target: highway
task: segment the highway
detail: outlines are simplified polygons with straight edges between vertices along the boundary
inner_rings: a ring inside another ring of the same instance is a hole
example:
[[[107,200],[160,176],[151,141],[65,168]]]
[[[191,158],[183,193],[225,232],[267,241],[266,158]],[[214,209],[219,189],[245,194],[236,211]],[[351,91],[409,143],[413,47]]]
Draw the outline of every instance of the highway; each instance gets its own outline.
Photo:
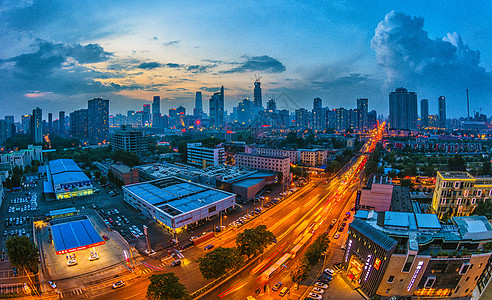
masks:
[[[272,231],[277,238],[277,243],[272,245],[262,256],[258,261],[206,295],[201,299],[245,299],[249,295],[254,296],[258,299],[280,299],[277,292],[268,291],[257,296],[254,291],[259,288],[263,289],[269,284],[270,288],[276,282],[280,281],[286,286],[293,286],[290,276],[290,269],[302,255],[307,246],[315,240],[316,236],[328,230],[328,226],[337,218],[336,224],[330,232],[330,237],[335,234],[345,215],[355,204],[355,193],[358,188],[368,153],[372,152],[377,142],[381,137],[384,122],[380,127],[371,134],[371,140],[367,142],[361,150],[363,154],[351,160],[339,173],[326,183],[312,181],[298,192],[285,199],[239,228],[230,229],[200,245],[190,248],[183,253],[185,257],[181,266],[177,267],[172,267],[168,264],[162,267],[164,272],[174,272],[187,287],[189,292],[197,290],[209,282],[201,274],[198,269],[198,265],[195,260],[205,254],[204,245],[212,244],[216,247],[231,247],[235,246],[236,235],[243,230],[261,225],[266,225],[268,230]],[[101,295],[95,299],[105,299],[109,297],[117,299],[145,299],[145,294],[148,282],[149,273],[131,282],[127,287],[114,291],[108,289],[105,295]],[[274,275],[266,280],[261,275],[283,256],[290,256]],[[296,250],[295,246],[307,235],[312,236],[303,247],[298,250],[295,255],[285,255]],[[292,291],[291,299],[297,299],[308,287],[302,287],[297,291]],[[347,231],[347,224],[343,231]]]

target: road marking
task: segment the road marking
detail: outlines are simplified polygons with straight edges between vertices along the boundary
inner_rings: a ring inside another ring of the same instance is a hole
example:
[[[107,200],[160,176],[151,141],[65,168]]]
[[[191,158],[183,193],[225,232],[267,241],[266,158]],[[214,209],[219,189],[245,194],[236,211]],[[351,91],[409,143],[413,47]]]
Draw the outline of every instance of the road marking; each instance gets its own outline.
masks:
[[[130,299],[139,295],[141,295],[141,293],[137,293],[139,294],[135,294],[131,296],[124,298],[126,300],[126,299]]]

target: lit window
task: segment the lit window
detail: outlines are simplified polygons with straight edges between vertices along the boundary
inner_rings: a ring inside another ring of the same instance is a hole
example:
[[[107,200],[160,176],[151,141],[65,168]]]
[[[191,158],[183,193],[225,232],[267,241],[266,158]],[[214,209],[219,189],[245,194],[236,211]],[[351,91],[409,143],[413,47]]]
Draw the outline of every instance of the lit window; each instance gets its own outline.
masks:
[[[472,198],[471,203],[473,206],[476,202],[476,198]]]
[[[442,199],[441,200],[441,205],[445,205],[446,203],[446,199],[444,198]]]
[[[469,192],[470,191],[466,190],[465,189],[464,194],[465,197],[468,196]]]
[[[457,201],[457,205],[461,205],[462,199],[463,198],[458,198]]]

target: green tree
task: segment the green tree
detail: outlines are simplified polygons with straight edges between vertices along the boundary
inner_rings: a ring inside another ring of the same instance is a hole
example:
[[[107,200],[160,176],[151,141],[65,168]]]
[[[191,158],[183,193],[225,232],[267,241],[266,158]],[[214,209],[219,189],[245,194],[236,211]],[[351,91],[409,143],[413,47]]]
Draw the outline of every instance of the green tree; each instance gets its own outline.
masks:
[[[99,179],[100,184],[103,185],[107,183],[107,177],[103,176]]]
[[[492,202],[490,201],[481,201],[476,207],[472,213],[472,215],[480,215],[484,216],[488,219],[491,220],[492,218]]]
[[[219,247],[214,250],[206,254],[205,256],[198,259],[199,269],[203,276],[207,279],[214,279],[219,277],[223,275],[230,270],[234,268],[242,263],[242,258],[236,248],[227,248]]]
[[[120,161],[124,164],[130,167],[133,167],[139,164],[140,162],[138,155],[135,153],[130,151],[120,150],[115,150],[112,156],[114,161]]]
[[[20,269],[25,269],[34,273],[36,273],[40,262],[39,257],[39,251],[36,245],[31,243],[30,239],[24,236],[10,236],[6,242],[6,248],[10,263]]]
[[[292,269],[290,274],[293,281],[298,283],[303,281],[307,279],[309,276],[310,267],[305,257],[301,258],[303,259],[298,260],[298,261],[294,266]]]
[[[153,300],[191,299],[189,295],[185,286],[179,282],[179,278],[173,273],[167,273],[163,274],[153,275],[148,279],[150,279],[150,283],[147,290],[147,298]]]
[[[483,164],[481,170],[481,175],[490,175],[491,173],[491,165],[490,160],[487,159]]]
[[[250,257],[260,253],[263,253],[267,246],[275,240],[275,236],[272,232],[268,231],[266,225],[260,225],[251,229],[247,229],[237,235],[236,240],[237,249],[241,255],[246,255]]]
[[[448,163],[448,169],[451,171],[465,171],[466,168],[466,164],[464,159],[461,155],[457,154],[453,157],[449,158]]]

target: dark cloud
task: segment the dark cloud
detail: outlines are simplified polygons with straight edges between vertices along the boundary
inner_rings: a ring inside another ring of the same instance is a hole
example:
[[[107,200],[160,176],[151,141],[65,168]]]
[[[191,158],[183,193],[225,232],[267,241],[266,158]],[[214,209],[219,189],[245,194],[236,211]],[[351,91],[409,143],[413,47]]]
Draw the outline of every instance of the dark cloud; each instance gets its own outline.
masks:
[[[144,69],[151,69],[160,68],[162,65],[160,63],[156,62],[141,62],[137,67],[137,68]]]
[[[344,89],[353,88],[369,82],[373,80],[369,76],[355,73],[352,73],[347,76],[343,76],[329,80],[325,81],[321,81],[317,80],[312,82],[313,85],[321,88],[325,90],[340,89]]]
[[[279,61],[276,59],[266,55],[262,55],[264,56],[248,57],[246,58],[248,59],[239,66],[222,73],[232,73],[241,72],[256,71],[260,71],[274,73],[280,73],[286,70],[285,66]]]
[[[152,39],[156,41],[158,40],[158,38],[154,36]]]
[[[200,87],[199,90],[204,91],[211,92],[215,92],[220,91],[221,87]]]
[[[172,63],[166,63],[165,66],[171,68],[180,68],[184,66],[182,64]]]
[[[94,63],[106,61],[112,56],[112,53],[104,51],[104,50],[99,44],[90,44],[86,45],[74,44],[55,43],[47,41],[38,40],[36,46],[37,50],[34,52],[23,54],[4,60],[7,62],[13,62],[19,75],[31,77],[40,74],[49,74],[55,69],[59,69],[71,59],[80,64]]]
[[[174,40],[172,41],[164,42],[163,45],[164,46],[166,47],[173,46],[177,45],[180,41],[181,40]]]
[[[452,33],[441,39],[431,39],[423,28],[425,19],[407,15],[403,13],[392,11],[386,15],[385,19],[378,24],[374,36],[371,41],[371,47],[375,52],[378,65],[382,67],[387,76],[384,88],[392,89],[400,85],[407,86],[432,93],[431,91],[441,92],[445,91],[451,93],[458,92],[462,94],[466,88],[475,88],[478,93],[483,95],[491,93],[489,88],[492,84],[492,75],[479,65],[480,61],[480,52],[469,48],[457,33]]]

